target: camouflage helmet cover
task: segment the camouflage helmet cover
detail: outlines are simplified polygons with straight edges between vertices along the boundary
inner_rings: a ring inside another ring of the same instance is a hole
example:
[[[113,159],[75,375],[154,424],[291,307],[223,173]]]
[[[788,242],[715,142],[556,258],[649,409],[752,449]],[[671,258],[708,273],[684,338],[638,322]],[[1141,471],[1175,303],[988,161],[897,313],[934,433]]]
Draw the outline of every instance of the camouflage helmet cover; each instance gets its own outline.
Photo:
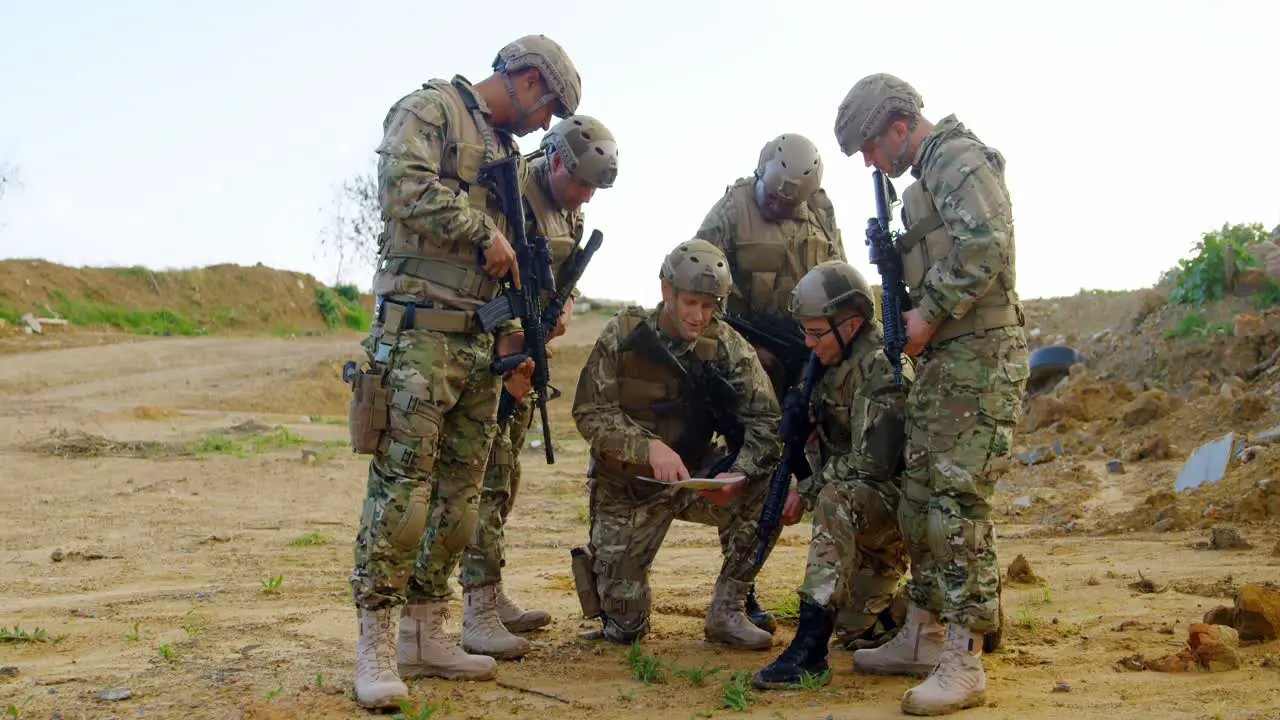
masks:
[[[863,275],[850,264],[839,260],[829,260],[814,266],[798,281],[791,294],[789,310],[797,320],[821,318],[833,318],[840,312],[851,308],[857,298],[861,297],[865,302],[865,311],[869,313],[874,306],[871,289]]]
[[[618,155],[617,144],[611,132],[597,119],[584,115],[572,115],[553,126],[543,137],[540,144],[550,153],[554,151],[574,178],[595,188],[607,188],[612,186],[617,177]]]
[[[907,82],[887,73],[877,73],[862,78],[853,86],[839,106],[835,126],[836,139],[843,153],[849,157],[859,151],[863,143],[883,132],[891,115],[896,112],[911,115],[918,115],[924,107],[922,96]]]
[[[710,242],[700,239],[693,239],[680,244],[665,258],[660,271],[660,278],[669,282],[678,290],[714,296],[718,300],[722,300],[729,292],[731,285],[731,278],[727,260],[723,252]]]
[[[564,118],[576,112],[581,96],[581,81],[578,71],[562,47],[549,37],[540,34],[524,36],[504,46],[494,59],[492,67],[495,72],[513,73],[529,68],[537,69],[549,90],[558,99],[560,107],[556,108],[555,116]]]
[[[783,134],[768,142],[761,150],[755,174],[762,182],[767,191],[792,203],[798,204],[807,200],[820,186],[823,170],[823,166],[819,151],[815,144],[806,137],[796,134]]]

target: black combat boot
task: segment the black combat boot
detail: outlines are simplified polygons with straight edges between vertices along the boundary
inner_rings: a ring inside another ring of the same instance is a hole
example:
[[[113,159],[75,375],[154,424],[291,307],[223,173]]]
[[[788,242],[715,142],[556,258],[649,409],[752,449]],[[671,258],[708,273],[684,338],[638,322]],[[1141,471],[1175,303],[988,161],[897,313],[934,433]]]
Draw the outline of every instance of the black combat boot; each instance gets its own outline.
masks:
[[[748,591],[745,602],[745,613],[748,619],[757,627],[762,630],[771,634],[776,631],[776,623],[775,618],[758,603],[755,594],[755,585],[753,583]]]
[[[799,684],[802,676],[806,672],[815,677],[823,675],[828,668],[827,658],[829,641],[833,632],[834,614],[808,601],[801,601],[799,625],[791,643],[772,663],[756,672],[752,678],[752,686],[762,690],[793,687]],[[824,685],[831,680],[829,676],[823,681]]]

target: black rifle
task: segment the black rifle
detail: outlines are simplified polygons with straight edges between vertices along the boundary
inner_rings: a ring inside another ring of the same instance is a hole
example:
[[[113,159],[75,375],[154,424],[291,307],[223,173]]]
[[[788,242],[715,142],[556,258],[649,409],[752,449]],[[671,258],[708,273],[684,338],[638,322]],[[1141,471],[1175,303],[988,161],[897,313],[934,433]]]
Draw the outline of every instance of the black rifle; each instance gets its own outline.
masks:
[[[727,379],[709,363],[696,362],[687,368],[667,347],[648,323],[642,322],[620,343],[620,350],[628,350],[647,360],[669,368],[681,381],[679,397],[671,401],[654,404],[654,412],[665,413],[678,408],[703,415],[713,431],[724,437],[731,454],[719,462],[711,471],[711,477],[730,468],[745,439],[745,427],[734,411],[740,401],[740,394]],[[699,454],[699,447],[707,438],[697,436],[695,426],[694,431],[675,441],[671,448],[684,458]]]
[[[527,238],[522,195],[518,172],[520,155],[514,154],[482,166],[479,172],[479,182],[491,188],[498,198],[508,225],[519,271],[520,289],[514,287],[514,276],[510,272],[497,296],[479,309],[477,315],[484,333],[491,333],[498,324],[519,317],[524,337],[523,351],[495,358],[490,365],[490,372],[503,376],[523,363],[526,358],[532,358],[535,364],[532,380],[532,386],[541,415],[546,463],[555,464],[547,411],[549,373],[546,351],[546,340],[548,333],[543,324],[542,294],[555,292],[555,281],[552,275],[552,255],[545,237]]]
[[[758,314],[751,319],[739,314],[726,311],[724,315],[725,321],[754,346],[764,348],[774,355],[783,365],[787,386],[793,384],[801,373],[809,354],[800,324],[795,319],[773,314]]]
[[[781,529],[781,518],[793,475],[802,480],[813,474],[803,451],[813,427],[809,411],[813,388],[824,369],[816,353],[811,352],[803,373],[803,384],[792,387],[787,391],[782,409],[779,436],[783,444],[781,453],[770,479],[762,512],[756,529],[757,545],[753,563],[758,567],[762,562],[772,540]]]
[[[907,340],[902,315],[913,307],[906,289],[902,258],[898,250],[895,236],[890,231],[889,201],[885,193],[893,194],[892,185],[886,190],[889,180],[878,169],[873,171],[873,177],[876,207],[876,216],[867,220],[866,243],[870,250],[870,261],[877,267],[881,280],[882,291],[881,306],[885,352],[894,369],[895,384],[901,385],[901,354]]]

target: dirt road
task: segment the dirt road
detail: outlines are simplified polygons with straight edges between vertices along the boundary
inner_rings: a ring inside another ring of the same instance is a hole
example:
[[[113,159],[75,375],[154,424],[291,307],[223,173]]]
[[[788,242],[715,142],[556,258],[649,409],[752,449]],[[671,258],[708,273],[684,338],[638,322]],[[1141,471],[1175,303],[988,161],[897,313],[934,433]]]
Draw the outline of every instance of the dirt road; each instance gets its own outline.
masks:
[[[345,397],[336,369],[356,351],[357,335],[306,338],[167,338],[3,355],[0,380],[0,627],[48,634],[34,642],[0,641],[0,676],[0,711],[11,703],[22,718],[366,718],[351,699],[355,618],[346,581],[366,473],[364,463],[343,448]],[[1217,604],[1230,604],[1230,587],[1277,577],[1274,526],[1250,529],[1253,551],[1211,552],[1191,548],[1201,532],[1100,537],[1039,535],[1010,517],[999,526],[1002,565],[1024,553],[1045,584],[1006,587],[1008,627],[1004,649],[986,659],[992,705],[958,715],[965,718],[1280,718],[1280,673],[1277,643],[1241,648],[1242,668],[1222,673],[1125,672],[1116,661],[1139,652],[1148,658],[1177,651],[1189,625]],[[725,707],[723,688],[732,671],[752,672],[786,647],[795,625],[784,622],[769,652],[729,651],[702,642],[702,617],[719,562],[713,530],[676,522],[652,574],[657,615],[643,649],[677,667],[722,666],[703,686],[668,672],[665,684],[635,681],[619,647],[577,640],[581,622],[569,574],[568,549],[586,539],[585,454],[567,413],[584,348],[567,346],[556,353],[556,379],[565,394],[553,416],[558,463],[548,468],[537,450],[525,451],[525,482],[509,530],[507,585],[518,601],[551,610],[555,623],[536,637],[547,646],[522,661],[501,664],[500,680],[560,696],[567,703],[488,683],[413,682],[417,703],[449,703],[436,717],[899,718],[898,699],[914,681],[855,674],[847,651],[832,649],[833,682],[818,691],[754,692],[742,712]],[[789,528],[759,579],[764,604],[778,606],[791,599],[802,572],[807,535],[803,524]],[[1129,589],[1140,573],[1168,589],[1150,594]],[[1098,483],[1098,503],[1119,501],[1115,484]],[[461,608],[446,627],[457,633]]]

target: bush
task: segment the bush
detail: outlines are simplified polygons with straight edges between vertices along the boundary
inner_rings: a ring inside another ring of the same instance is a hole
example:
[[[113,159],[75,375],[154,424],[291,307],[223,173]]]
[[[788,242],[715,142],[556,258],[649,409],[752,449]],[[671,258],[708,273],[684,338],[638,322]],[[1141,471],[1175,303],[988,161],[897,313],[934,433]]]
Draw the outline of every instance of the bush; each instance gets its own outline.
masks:
[[[1181,259],[1178,265],[1165,276],[1175,284],[1169,296],[1171,302],[1183,304],[1202,304],[1207,301],[1222,299],[1227,290],[1227,250],[1229,246],[1234,250],[1233,275],[1251,267],[1260,267],[1261,263],[1248,249],[1269,238],[1261,223],[1224,225],[1220,230],[1205,232],[1193,248],[1194,257]]]

